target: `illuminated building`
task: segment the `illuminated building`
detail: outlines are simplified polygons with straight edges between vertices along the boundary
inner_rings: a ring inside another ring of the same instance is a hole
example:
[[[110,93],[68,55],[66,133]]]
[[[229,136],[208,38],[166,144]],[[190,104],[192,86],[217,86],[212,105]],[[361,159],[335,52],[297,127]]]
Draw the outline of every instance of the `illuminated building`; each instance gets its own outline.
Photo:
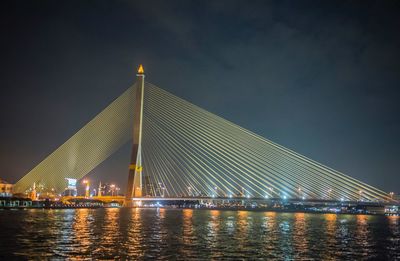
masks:
[[[13,184],[11,184],[1,179],[0,180],[0,197],[11,197],[13,193]]]

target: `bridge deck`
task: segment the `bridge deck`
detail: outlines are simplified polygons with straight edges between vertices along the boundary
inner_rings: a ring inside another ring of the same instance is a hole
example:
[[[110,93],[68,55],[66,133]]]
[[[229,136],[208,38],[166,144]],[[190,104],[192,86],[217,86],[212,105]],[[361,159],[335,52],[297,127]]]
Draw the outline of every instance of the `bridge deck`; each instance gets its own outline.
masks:
[[[130,200],[135,201],[235,201],[258,202],[258,203],[265,202],[278,202],[297,203],[316,204],[320,203],[325,204],[335,204],[358,205],[367,205],[371,206],[384,205],[400,205],[386,202],[379,202],[357,201],[339,201],[335,200],[313,199],[299,199],[295,198],[291,199],[271,198],[258,198],[236,197],[137,197]],[[82,196],[67,196],[62,198],[63,202],[80,199],[98,200],[106,203],[115,202],[125,202],[125,196],[100,196],[102,197],[94,196],[89,198]]]

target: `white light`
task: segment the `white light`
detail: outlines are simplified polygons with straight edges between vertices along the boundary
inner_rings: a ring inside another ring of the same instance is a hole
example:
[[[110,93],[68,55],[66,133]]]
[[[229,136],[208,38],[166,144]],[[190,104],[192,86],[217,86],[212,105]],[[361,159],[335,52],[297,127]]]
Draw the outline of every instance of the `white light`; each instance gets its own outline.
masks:
[[[286,195],[282,198],[287,199]]]
[[[344,200],[343,196],[340,200],[343,202]]]
[[[268,199],[269,198],[268,195],[265,195],[265,198]]]
[[[215,196],[213,193],[212,195],[213,199]]]
[[[247,198],[250,198],[250,195],[247,195]]]
[[[229,198],[232,198],[232,195],[230,193]]]
[[[302,199],[305,200],[305,197],[303,195]]]

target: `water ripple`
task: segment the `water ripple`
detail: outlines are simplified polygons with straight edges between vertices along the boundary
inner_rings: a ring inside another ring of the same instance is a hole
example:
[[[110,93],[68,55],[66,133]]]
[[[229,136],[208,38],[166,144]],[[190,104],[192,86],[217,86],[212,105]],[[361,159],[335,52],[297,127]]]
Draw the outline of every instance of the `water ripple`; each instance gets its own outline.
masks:
[[[241,260],[245,259],[304,260],[362,260],[366,259],[393,260],[400,259],[400,218],[375,216],[262,212],[203,210],[129,209],[109,209],[32,210],[6,211],[0,212],[0,259],[60,259],[83,260],[99,259],[103,260],[120,259],[143,260],[219,260],[228,259]]]

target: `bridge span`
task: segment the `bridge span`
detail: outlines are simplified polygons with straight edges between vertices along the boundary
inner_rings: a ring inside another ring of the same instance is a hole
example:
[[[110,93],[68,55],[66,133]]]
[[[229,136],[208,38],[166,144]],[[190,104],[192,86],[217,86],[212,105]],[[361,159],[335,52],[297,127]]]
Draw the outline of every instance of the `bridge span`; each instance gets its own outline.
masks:
[[[400,204],[392,202],[390,203],[375,202],[365,201],[342,201],[322,199],[310,199],[292,198],[288,199],[276,198],[261,198],[257,197],[253,198],[243,197],[210,197],[204,196],[206,197],[139,197],[131,198],[132,206],[135,206],[134,202],[180,202],[184,201],[188,202],[192,202],[196,201],[200,203],[220,201],[227,202],[235,202],[240,201],[250,203],[248,202],[265,203],[304,204],[330,204],[353,205],[373,206],[392,205],[400,206]],[[118,203],[121,205],[125,202],[126,198],[125,196],[95,196],[91,197],[77,196],[66,196],[61,199],[62,203],[67,203],[76,200],[93,200],[100,201],[104,203]]]

